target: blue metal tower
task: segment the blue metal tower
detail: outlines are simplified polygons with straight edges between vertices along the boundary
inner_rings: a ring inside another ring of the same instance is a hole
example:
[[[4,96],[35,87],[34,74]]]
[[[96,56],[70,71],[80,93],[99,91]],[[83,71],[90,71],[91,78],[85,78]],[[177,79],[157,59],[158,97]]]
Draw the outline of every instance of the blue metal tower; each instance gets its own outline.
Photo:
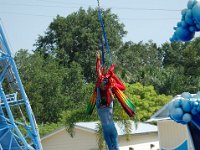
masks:
[[[2,27],[0,23],[0,149],[7,150],[42,150],[42,146],[41,144],[38,130],[34,115],[31,108],[29,101],[20,78],[18,72],[14,59],[11,55],[11,52],[5,37]],[[10,87],[5,87],[8,83]],[[12,92],[12,94],[8,93]]]

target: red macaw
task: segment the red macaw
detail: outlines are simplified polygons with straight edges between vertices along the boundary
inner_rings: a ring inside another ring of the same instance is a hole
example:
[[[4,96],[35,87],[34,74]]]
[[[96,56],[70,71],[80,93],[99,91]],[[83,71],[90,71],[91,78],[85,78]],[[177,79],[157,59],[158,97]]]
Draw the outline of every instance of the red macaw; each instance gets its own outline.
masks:
[[[99,87],[103,84],[104,86],[102,91],[101,94],[102,97],[106,97],[107,101],[107,106],[109,106],[112,100],[112,93],[114,94],[120,103],[123,108],[130,117],[134,116],[136,110],[134,105],[132,102],[122,91],[124,91],[126,88],[122,82],[118,79],[114,72],[115,64],[114,65],[113,63],[106,73],[106,68],[105,68],[101,65],[100,58],[98,55],[96,61],[96,66],[97,80],[92,96],[87,108],[87,112],[88,114],[92,114],[94,108],[96,103],[97,89],[97,87]]]

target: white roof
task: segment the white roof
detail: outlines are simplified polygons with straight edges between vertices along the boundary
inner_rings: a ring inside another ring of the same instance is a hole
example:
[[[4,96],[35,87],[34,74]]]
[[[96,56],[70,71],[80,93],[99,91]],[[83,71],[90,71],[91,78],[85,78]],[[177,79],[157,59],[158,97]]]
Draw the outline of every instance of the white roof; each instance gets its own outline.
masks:
[[[150,123],[140,123],[142,122],[137,123],[137,129],[134,122],[132,121],[130,121],[132,125],[131,124],[132,128],[131,134],[140,134],[154,132],[158,132],[157,126],[149,124]],[[91,130],[95,132],[97,131],[98,123],[99,122],[78,122],[80,123],[76,123],[76,127],[82,128],[85,129]],[[115,123],[116,128],[118,133],[118,135],[123,135],[125,134],[124,130],[124,126],[119,123]]]
[[[132,130],[130,134],[140,134],[149,133],[158,132],[158,130],[157,126],[149,124],[150,123],[140,123],[142,122],[137,123],[137,128],[135,128],[135,123],[132,121],[130,121],[132,125]],[[98,123],[100,122],[80,122],[75,124],[75,128],[77,128],[90,132],[97,132]],[[43,140],[56,134],[63,131],[64,130],[65,130],[64,126],[63,128],[58,129],[48,134],[41,138],[41,140]],[[121,135],[125,135],[124,128],[120,123],[115,123],[116,128],[119,136]]]

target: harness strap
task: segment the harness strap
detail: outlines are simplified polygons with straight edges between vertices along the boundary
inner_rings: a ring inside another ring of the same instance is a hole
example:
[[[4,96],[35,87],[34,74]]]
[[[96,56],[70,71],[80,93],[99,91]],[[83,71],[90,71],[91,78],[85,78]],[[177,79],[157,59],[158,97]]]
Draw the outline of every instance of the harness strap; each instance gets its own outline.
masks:
[[[112,64],[112,60],[110,52],[110,50],[106,34],[105,28],[102,17],[102,12],[100,7],[100,3],[99,0],[97,0],[98,4],[98,15],[102,30],[104,39],[105,40],[105,44],[106,46],[109,59],[109,64],[111,65]],[[103,56],[104,50],[104,48],[102,48],[102,58],[103,63],[105,63],[104,54]],[[102,41],[102,47],[104,46],[103,41],[104,40],[100,40]]]

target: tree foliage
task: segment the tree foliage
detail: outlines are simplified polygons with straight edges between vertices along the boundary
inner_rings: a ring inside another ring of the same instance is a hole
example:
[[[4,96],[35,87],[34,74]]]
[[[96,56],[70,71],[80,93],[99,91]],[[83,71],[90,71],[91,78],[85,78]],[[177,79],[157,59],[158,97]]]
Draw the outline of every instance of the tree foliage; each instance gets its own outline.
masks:
[[[71,14],[66,17],[58,16],[51,22],[44,36],[40,36],[35,44],[36,48],[34,52],[29,54],[27,50],[21,50],[15,55],[15,59],[28,96],[30,100],[36,118],[39,123],[46,123],[48,131],[54,128],[56,123],[64,120],[68,132],[73,135],[73,128],[75,123],[79,121],[93,121],[98,120],[97,114],[95,110],[93,116],[87,116],[85,113],[87,104],[93,91],[94,83],[96,79],[95,66],[95,51],[101,49],[99,45],[102,34],[101,27],[99,23],[97,9],[90,8],[86,11],[81,7],[78,11]],[[196,93],[200,88],[200,79],[199,75],[200,71],[199,65],[200,61],[200,37],[189,43],[163,43],[160,47],[152,41],[145,43],[141,42],[137,43],[130,42],[123,42],[123,38],[126,34],[124,26],[119,20],[117,15],[112,13],[110,9],[103,11],[103,17],[108,40],[111,50],[111,54],[114,61],[117,65],[116,71],[118,76],[125,81],[127,89],[125,93],[133,102],[137,108],[137,119],[140,121],[145,121],[169,101],[172,97],[185,91]],[[136,118],[129,118],[116,99],[114,102],[114,120],[119,121],[125,126],[128,134],[130,129],[128,120]],[[104,147],[100,141],[100,147]],[[99,137],[99,141],[103,140]]]
[[[26,51],[22,50],[17,53],[15,57],[18,68],[23,82],[32,106],[34,112],[36,117],[39,122],[57,122],[59,119],[62,111],[68,108],[74,109],[68,106],[72,103],[76,103],[74,104],[80,103],[80,100],[76,97],[81,95],[77,89],[81,89],[83,82],[81,73],[80,68],[75,65],[77,64],[73,64],[69,68],[65,68],[58,63],[54,58],[50,57],[45,59],[38,53],[30,54]],[[75,94],[72,96],[75,98],[72,98],[71,94]],[[73,85],[72,87],[72,83],[74,83]],[[73,105],[74,107],[77,105]]]
[[[156,90],[160,88],[162,86],[163,82],[162,76],[163,70],[163,61],[164,53],[163,49],[159,48],[156,44],[151,41],[147,42],[149,43],[138,42],[140,43],[127,42],[118,50],[117,54],[116,54],[122,71],[121,72],[121,76],[126,82],[131,83],[141,82],[143,85],[153,85],[156,89]]]
[[[198,38],[197,37],[194,41],[187,43],[171,43],[173,44],[165,43],[161,48],[165,53],[164,57],[163,58],[163,62],[164,74],[166,75],[165,80],[166,82],[162,85],[164,86],[160,88],[163,93],[175,95],[183,92],[186,91],[193,93],[195,93],[200,90],[199,83],[199,65],[198,67],[199,61],[199,53],[200,53],[199,49],[200,43],[199,45],[200,39]]]
[[[33,110],[38,121],[41,122],[54,122],[58,121],[60,114],[60,112],[64,109],[66,105],[65,102],[65,98],[62,93],[62,85],[63,77],[64,77],[66,73],[64,68],[60,67],[57,62],[50,58],[47,59],[49,60],[44,60],[41,56],[36,53],[37,54],[30,54],[29,55],[27,51],[19,51],[16,55],[15,57],[18,68],[23,82],[31,103],[33,107]]]
[[[140,83],[136,83],[134,84],[126,84],[127,90],[126,92],[128,97],[130,97],[133,99],[133,103],[136,105],[137,111],[137,117],[139,121],[144,121],[148,120],[151,116],[168,102],[172,97],[173,96],[167,96],[163,94],[161,95],[156,92],[153,86],[144,86]]]
[[[70,66],[71,62],[75,62],[79,64],[83,69],[83,74],[87,82],[94,81],[95,79],[94,65],[96,51],[100,49],[99,45],[100,43],[100,38],[102,34],[101,28],[98,19],[98,13],[96,9],[89,8],[87,11],[81,8],[80,7],[79,11],[71,14],[66,17],[57,16],[54,20],[49,26],[44,36],[40,36],[37,41],[36,46],[36,52],[40,52],[45,57],[49,56],[53,56],[58,59],[59,63],[65,66]],[[122,38],[126,33],[124,30],[124,25],[119,22],[117,15],[111,13],[110,9],[103,11],[104,19],[107,35],[108,40],[113,53],[117,49],[121,46],[122,42]]]

